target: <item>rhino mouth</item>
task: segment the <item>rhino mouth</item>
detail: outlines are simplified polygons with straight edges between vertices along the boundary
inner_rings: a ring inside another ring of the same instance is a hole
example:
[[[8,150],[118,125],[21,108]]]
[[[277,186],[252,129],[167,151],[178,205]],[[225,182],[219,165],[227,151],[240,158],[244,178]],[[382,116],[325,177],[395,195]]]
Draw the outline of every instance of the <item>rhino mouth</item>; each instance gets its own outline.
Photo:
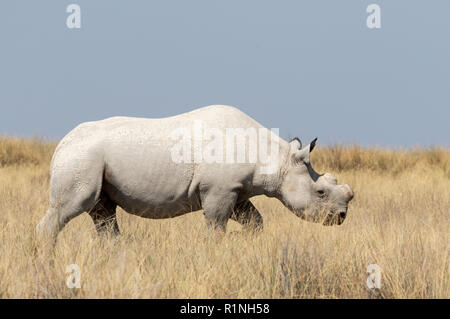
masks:
[[[344,221],[346,217],[347,213],[347,211],[342,211],[338,212],[332,212],[327,215],[323,223],[324,226],[330,226],[337,225],[341,225]]]

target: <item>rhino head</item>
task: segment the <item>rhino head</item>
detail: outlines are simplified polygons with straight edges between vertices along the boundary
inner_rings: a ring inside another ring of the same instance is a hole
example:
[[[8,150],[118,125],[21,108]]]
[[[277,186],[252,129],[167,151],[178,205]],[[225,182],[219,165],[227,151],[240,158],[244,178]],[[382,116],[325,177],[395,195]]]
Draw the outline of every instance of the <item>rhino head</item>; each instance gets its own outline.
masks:
[[[350,186],[346,184],[342,185],[337,185],[337,180],[331,173],[319,174],[312,168],[310,161],[310,152],[314,149],[317,139],[315,139],[308,145],[302,148],[302,143],[298,138],[294,138],[289,144],[289,150],[285,165],[281,175],[281,182],[279,190],[279,198],[283,204],[299,217],[308,221],[323,223],[323,225],[338,225],[342,224],[347,214],[348,209],[348,205],[354,195]]]

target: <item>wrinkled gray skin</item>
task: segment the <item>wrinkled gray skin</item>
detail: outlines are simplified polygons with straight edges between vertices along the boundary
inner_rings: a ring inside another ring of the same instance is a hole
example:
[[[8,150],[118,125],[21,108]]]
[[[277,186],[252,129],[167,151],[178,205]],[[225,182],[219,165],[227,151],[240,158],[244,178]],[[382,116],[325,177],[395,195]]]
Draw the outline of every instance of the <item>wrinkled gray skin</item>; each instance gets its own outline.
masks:
[[[163,119],[149,119],[116,117],[94,122],[83,123],[70,132],[58,145],[52,159],[50,189],[50,207],[36,229],[37,235],[48,235],[55,239],[60,230],[72,219],[84,212],[89,212],[99,233],[108,231],[118,235],[119,231],[116,219],[116,207],[120,205],[127,213],[154,219],[174,217],[203,209],[208,228],[224,230],[230,217],[249,229],[262,229],[262,216],[248,199],[256,195],[264,195],[277,198],[296,215],[308,221],[322,222],[326,225],[341,224],[346,216],[349,202],[354,195],[349,185],[337,185],[336,178],[329,174],[320,175],[313,170],[309,161],[309,155],[315,145],[315,141],[303,148],[299,139],[295,139],[288,143],[280,138],[278,165],[275,174],[262,174],[259,170],[261,163],[229,164],[205,163],[175,163],[171,157],[171,148],[177,141],[169,137],[176,127],[191,127],[194,120],[202,120],[204,125],[221,129],[230,128],[263,128],[260,124],[236,108],[228,106],[209,106],[187,113]]]

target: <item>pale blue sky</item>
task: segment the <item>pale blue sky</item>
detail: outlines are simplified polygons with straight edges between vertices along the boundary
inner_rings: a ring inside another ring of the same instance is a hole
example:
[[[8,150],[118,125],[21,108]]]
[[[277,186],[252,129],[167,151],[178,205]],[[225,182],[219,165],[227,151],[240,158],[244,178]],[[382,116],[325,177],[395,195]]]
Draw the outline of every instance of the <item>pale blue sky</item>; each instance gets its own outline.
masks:
[[[40,1],[2,0],[0,6],[0,134],[60,138],[80,122],[120,115],[147,117],[160,117],[173,115],[210,104],[227,104],[237,106],[266,126],[280,128],[281,137],[298,136],[306,142],[317,135],[321,144],[340,143],[402,147],[440,145],[450,146],[450,0],[343,1],[326,0],[284,1],[216,0],[162,1],[50,0]],[[80,4],[82,12],[82,29],[70,31],[66,26],[66,6],[71,3]],[[371,30],[366,27],[366,6],[374,2],[381,6],[381,30]]]

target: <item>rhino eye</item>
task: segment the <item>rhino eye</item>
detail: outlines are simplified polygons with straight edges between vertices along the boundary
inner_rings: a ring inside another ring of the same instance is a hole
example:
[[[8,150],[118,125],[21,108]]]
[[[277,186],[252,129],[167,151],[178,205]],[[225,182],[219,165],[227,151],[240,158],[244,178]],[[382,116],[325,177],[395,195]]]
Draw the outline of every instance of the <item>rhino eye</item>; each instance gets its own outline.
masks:
[[[322,190],[318,190],[317,192],[319,196],[320,197],[324,197],[325,196],[325,192]]]

